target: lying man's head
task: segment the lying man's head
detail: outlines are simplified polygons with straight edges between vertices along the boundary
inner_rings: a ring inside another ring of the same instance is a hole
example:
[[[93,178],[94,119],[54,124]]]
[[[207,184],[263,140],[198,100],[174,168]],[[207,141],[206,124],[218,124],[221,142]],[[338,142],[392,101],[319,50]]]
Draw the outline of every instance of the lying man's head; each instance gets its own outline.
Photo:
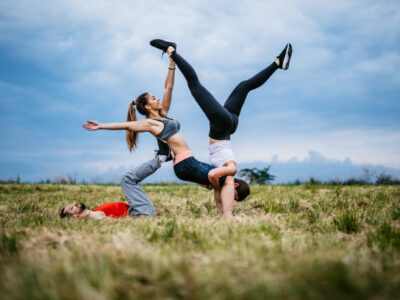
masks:
[[[248,184],[243,180],[235,178],[234,181],[235,190],[235,194],[234,199],[237,201],[243,201],[250,193],[250,188]]]
[[[74,217],[79,217],[86,208],[85,204],[82,203],[80,204],[75,203],[61,209],[60,214],[59,213],[60,218],[63,218],[71,216]]]

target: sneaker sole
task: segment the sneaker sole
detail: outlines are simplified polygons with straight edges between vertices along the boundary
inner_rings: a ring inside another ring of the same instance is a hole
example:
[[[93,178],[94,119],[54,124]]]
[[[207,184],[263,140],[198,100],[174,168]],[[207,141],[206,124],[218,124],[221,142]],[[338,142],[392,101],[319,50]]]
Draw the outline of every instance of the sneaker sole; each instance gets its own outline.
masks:
[[[150,45],[161,50],[165,52],[168,49],[164,49],[169,47],[165,44],[171,44],[168,46],[171,46],[175,48],[176,50],[177,46],[176,43],[170,42],[160,39],[157,39],[150,41]]]
[[[291,49],[292,48],[290,44],[287,44],[286,51],[282,65],[282,69],[284,69],[284,70],[288,69],[290,58],[289,52]]]

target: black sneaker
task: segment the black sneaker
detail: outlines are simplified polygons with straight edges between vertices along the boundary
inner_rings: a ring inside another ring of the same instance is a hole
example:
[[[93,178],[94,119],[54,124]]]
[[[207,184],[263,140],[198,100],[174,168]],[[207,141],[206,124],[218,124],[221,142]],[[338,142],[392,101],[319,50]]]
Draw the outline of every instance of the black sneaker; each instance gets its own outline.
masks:
[[[157,139],[158,144],[159,148],[158,152],[156,149],[156,156],[163,155],[164,155],[167,157],[166,161],[169,161],[173,159],[173,154],[169,146],[166,142],[160,141],[162,140]]]
[[[277,58],[279,59],[279,65],[278,67],[284,70],[287,70],[289,67],[289,65],[292,53],[292,46],[289,42]]]
[[[160,39],[155,39],[151,41],[150,40],[150,45],[163,51],[164,52],[166,52],[169,46],[172,46],[176,51],[177,47],[177,44],[172,42],[170,42]]]

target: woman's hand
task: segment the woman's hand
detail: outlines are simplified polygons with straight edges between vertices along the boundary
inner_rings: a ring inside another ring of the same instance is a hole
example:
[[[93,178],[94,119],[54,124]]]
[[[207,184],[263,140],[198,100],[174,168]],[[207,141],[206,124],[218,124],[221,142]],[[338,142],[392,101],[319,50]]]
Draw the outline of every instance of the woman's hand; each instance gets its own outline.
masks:
[[[100,129],[100,126],[98,122],[94,121],[87,121],[87,123],[83,124],[83,127],[90,131],[92,131]]]
[[[208,173],[208,177],[210,182],[215,189],[218,190],[221,188],[219,182],[219,178],[222,176],[219,176],[217,169],[213,169]]]

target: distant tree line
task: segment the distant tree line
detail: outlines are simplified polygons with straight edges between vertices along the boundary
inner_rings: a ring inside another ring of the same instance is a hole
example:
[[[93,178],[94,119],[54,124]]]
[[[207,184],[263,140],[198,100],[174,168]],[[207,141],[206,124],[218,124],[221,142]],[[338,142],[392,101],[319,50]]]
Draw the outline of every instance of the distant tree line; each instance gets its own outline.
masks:
[[[312,177],[307,181],[303,181],[297,180],[293,182],[286,184],[295,185],[305,184],[318,185],[374,185],[396,185],[400,184],[400,180],[398,177],[384,173],[380,173],[382,174],[377,175],[374,181],[361,178],[351,178],[344,180],[340,180],[334,179],[323,181],[316,179]]]
[[[316,185],[396,185],[400,184],[400,179],[393,175],[387,174],[383,172],[375,176],[366,168],[363,169],[364,174],[360,177],[354,177],[343,180],[333,179],[324,181],[311,177],[307,181],[302,181],[298,179],[292,182],[282,183],[284,185],[299,185],[303,184]],[[254,168],[249,168],[241,169],[238,173],[238,175],[252,184],[266,185],[271,183],[277,177],[270,173],[271,166],[262,169]],[[99,176],[93,178],[88,182],[84,179],[78,182],[76,173],[72,174],[68,174],[65,176],[56,176],[52,179],[46,179],[35,183],[44,184],[69,184],[67,185],[84,184],[111,185],[118,185],[118,183],[112,182],[106,182]],[[0,184],[13,183],[27,183],[21,181],[21,177],[18,175],[14,178],[10,178],[7,180],[0,180]],[[168,183],[162,182],[164,183],[155,183],[164,185]]]

